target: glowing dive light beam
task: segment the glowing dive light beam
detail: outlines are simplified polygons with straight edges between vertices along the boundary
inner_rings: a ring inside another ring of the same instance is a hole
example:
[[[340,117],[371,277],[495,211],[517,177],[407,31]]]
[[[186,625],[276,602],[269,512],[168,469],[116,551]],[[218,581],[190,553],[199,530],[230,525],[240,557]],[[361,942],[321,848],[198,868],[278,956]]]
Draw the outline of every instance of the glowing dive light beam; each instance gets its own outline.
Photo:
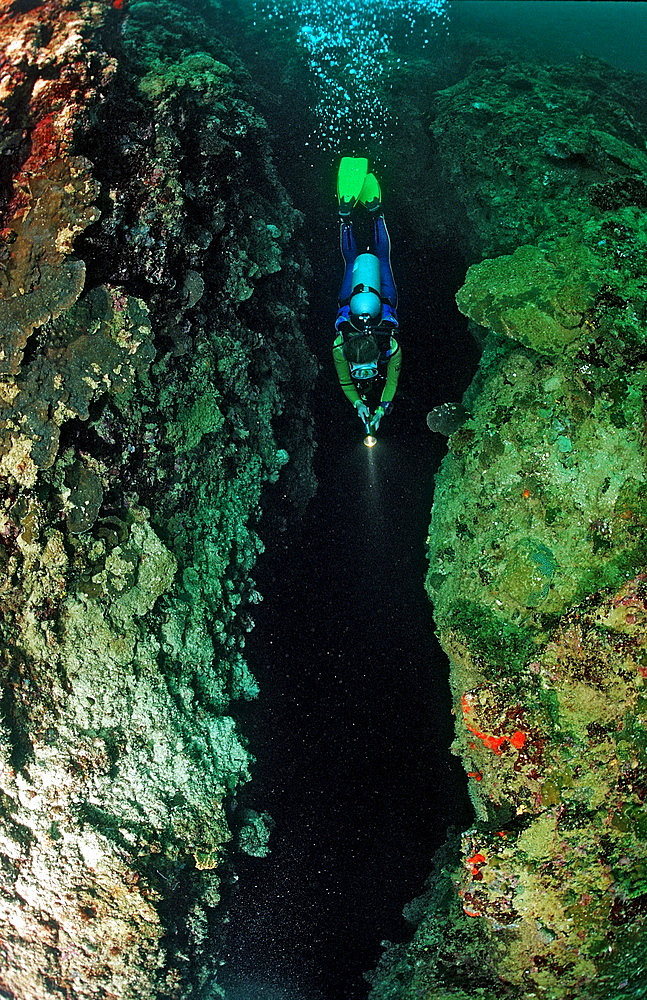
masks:
[[[371,437],[374,443],[362,449],[364,458],[360,465],[364,469],[362,480],[361,490],[365,498],[368,521],[373,526],[369,536],[372,544],[376,532],[378,537],[387,529],[384,523],[385,515],[384,493],[381,481],[381,467],[383,463],[384,454],[383,447],[389,443],[385,440],[380,441],[380,447],[376,449],[377,439],[374,435],[370,434],[363,440],[363,444],[367,445],[367,439]]]
[[[377,438],[370,434],[368,434],[364,437],[363,442],[367,448],[373,448],[377,443]]]

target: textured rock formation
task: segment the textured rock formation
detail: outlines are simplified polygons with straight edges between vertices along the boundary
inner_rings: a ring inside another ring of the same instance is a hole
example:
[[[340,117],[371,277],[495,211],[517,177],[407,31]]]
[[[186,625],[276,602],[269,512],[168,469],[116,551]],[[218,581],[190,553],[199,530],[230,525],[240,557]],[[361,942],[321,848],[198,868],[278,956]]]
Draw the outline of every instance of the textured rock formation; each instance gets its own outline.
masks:
[[[249,575],[261,543],[255,531],[263,481],[298,479],[305,494],[311,487],[303,387],[314,373],[297,326],[305,297],[289,243],[297,221],[268,159],[263,123],[246,100],[244,73],[207,23],[181,5],[83,0],[1,3],[2,229],[0,291],[0,608],[1,651],[0,993],[13,999],[202,996],[213,976],[223,858],[234,834],[225,814],[226,798],[248,775],[249,758],[236,731],[230,700],[256,694],[242,651],[256,593]],[[233,831],[252,853],[263,853],[267,830],[255,813],[233,821]]]
[[[439,855],[428,893],[406,911],[417,928],[412,944],[387,951],[372,997],[486,1000],[497,998],[634,998],[643,994],[647,958],[644,937],[647,914],[647,854],[644,801],[647,787],[647,602],[647,480],[644,427],[647,232],[644,217],[647,166],[644,112],[635,97],[644,82],[586,60],[572,68],[538,67],[495,58],[478,60],[464,81],[439,94],[433,132],[443,147],[447,173],[468,212],[472,253],[487,258],[471,267],[457,299],[460,309],[487,332],[480,369],[463,402],[468,417],[449,436],[449,452],[438,475],[429,540],[429,591],[442,644],[450,658],[456,718],[455,752],[463,759],[476,816],[474,825]]]

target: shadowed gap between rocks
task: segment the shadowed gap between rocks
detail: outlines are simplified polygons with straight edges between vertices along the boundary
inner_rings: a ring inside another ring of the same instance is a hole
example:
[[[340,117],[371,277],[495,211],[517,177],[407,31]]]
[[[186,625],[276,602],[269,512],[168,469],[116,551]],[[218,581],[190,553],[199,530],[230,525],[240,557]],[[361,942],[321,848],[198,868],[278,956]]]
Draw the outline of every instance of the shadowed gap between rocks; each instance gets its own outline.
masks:
[[[448,750],[453,733],[446,658],[437,645],[423,581],[426,568],[424,545],[433,491],[433,475],[445,451],[445,439],[427,430],[425,415],[435,404],[460,399],[474,372],[479,354],[453,301],[467,266],[454,242],[425,229],[415,191],[407,192],[396,156],[376,163],[384,179],[386,215],[393,243],[393,264],[400,294],[404,369],[393,415],[384,422],[378,447],[368,456],[358,420],[339,389],[329,356],[341,268],[334,189],[336,159],[307,147],[308,109],[289,87],[279,95],[264,90],[260,104],[269,122],[278,174],[304,216],[303,239],[312,269],[308,340],[322,367],[315,396],[318,492],[299,525],[290,524],[285,533],[263,534],[267,549],[254,574],[265,601],[255,611],[256,628],[248,643],[249,662],[262,687],[258,701],[243,707],[241,726],[257,759],[253,782],[239,795],[238,808],[268,810],[276,824],[268,859],[242,858],[236,863],[240,878],[231,900],[231,924],[223,981],[230,996],[360,1000],[369,993],[363,973],[377,964],[381,939],[404,940],[410,930],[400,915],[404,905],[422,891],[434,850],[444,842],[449,825],[467,826],[472,816],[462,771]],[[254,80],[262,83],[263,66],[253,65]],[[430,152],[422,145],[416,154],[427,159]],[[268,508],[279,502],[280,484]]]

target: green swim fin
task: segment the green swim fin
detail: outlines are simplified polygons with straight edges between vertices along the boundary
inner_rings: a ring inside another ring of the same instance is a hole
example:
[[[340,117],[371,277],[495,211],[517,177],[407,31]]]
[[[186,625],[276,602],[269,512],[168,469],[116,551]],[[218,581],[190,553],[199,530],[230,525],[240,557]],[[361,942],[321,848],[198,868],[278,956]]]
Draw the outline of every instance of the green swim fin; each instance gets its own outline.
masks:
[[[363,186],[359,195],[359,200],[370,212],[375,212],[381,210],[381,191],[379,183],[377,179],[373,173],[367,173]]]
[[[358,199],[366,178],[368,167],[368,159],[361,157],[342,157],[339,166],[337,178],[337,194],[339,202],[339,215],[348,216]]]

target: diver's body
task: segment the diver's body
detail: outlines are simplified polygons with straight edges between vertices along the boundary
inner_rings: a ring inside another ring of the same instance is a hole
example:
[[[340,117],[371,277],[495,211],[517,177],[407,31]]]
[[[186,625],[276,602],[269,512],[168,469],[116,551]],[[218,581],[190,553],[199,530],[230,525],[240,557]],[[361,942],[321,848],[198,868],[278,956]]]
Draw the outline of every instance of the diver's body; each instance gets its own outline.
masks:
[[[339,298],[333,347],[333,359],[342,390],[357,410],[363,422],[375,430],[384,415],[390,411],[399,379],[402,353],[394,334],[399,325],[397,313],[397,292],[390,265],[390,241],[381,206],[379,185],[373,174],[366,174],[367,163],[366,159],[345,157],[342,161],[338,181],[341,226],[340,244],[345,267]],[[368,209],[372,226],[372,248],[370,252],[359,254],[350,213],[358,199]],[[384,378],[379,401],[372,418],[366,398],[367,391]]]

